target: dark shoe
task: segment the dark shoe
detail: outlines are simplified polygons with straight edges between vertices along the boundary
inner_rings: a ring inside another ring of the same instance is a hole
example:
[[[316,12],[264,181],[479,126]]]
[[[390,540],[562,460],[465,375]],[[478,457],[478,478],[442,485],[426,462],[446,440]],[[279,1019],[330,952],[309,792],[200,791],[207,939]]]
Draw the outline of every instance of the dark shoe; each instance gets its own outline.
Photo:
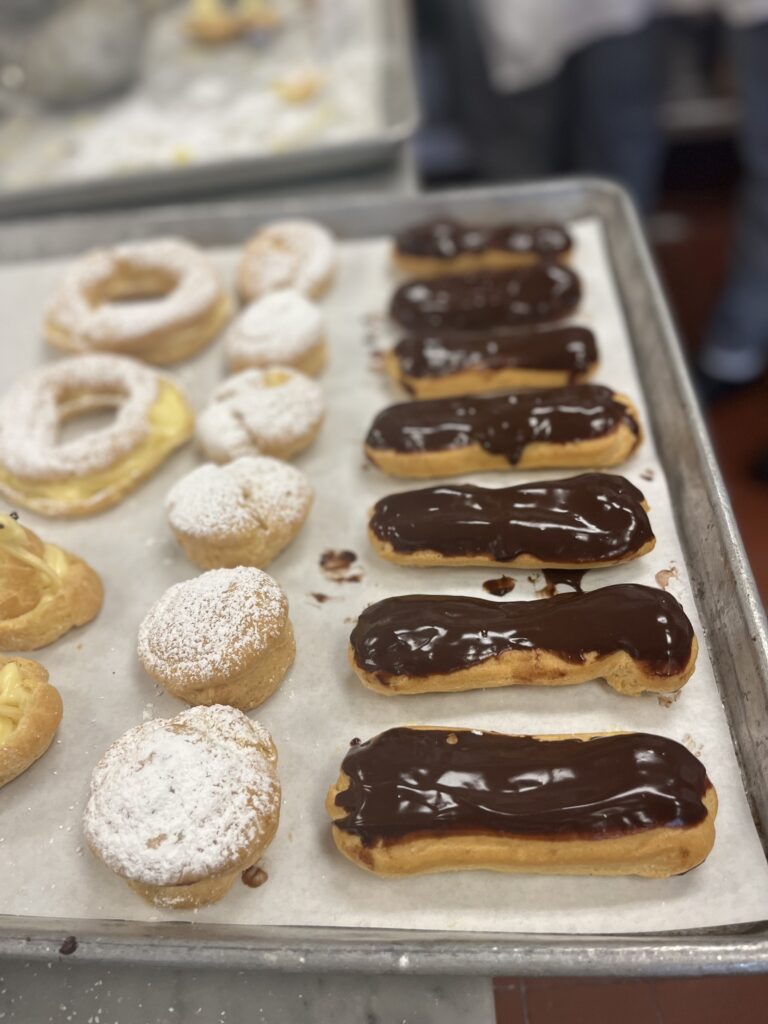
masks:
[[[705,408],[709,407],[749,386],[753,381],[731,382],[709,376],[698,367],[694,365],[691,369],[692,380],[697,397],[701,406]]]

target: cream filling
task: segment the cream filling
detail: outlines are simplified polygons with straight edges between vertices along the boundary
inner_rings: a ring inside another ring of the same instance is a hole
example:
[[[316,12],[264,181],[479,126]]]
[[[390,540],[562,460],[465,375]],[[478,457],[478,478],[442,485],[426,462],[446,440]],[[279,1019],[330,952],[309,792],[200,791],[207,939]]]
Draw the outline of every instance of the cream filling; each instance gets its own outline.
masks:
[[[189,433],[191,413],[182,395],[171,385],[162,380],[158,397],[149,413],[148,420],[150,429],[147,437],[126,456],[118,460],[109,469],[63,480],[53,481],[35,481],[0,470],[0,484],[5,484],[9,490],[27,497],[52,500],[70,504],[86,501],[102,493],[111,491],[122,482],[140,477],[148,467],[153,467]]]
[[[0,744],[6,743],[16,728],[24,712],[24,705],[28,702],[29,692],[23,681],[20,669],[16,662],[9,662],[0,671]]]

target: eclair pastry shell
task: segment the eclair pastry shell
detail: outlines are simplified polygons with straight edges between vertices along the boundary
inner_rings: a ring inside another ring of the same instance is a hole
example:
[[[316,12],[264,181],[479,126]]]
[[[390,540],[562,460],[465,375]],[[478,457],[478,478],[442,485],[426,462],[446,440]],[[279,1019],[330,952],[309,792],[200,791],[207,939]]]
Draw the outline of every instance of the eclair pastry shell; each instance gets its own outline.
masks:
[[[62,702],[58,690],[48,682],[48,672],[38,663],[29,659],[0,657],[0,673],[4,673],[7,667],[15,664],[18,668],[19,680],[4,684],[0,674],[0,725],[4,718],[2,711],[8,705],[21,710],[21,715],[9,735],[0,734],[0,788],[22,773],[46,752],[54,737],[62,716]]]
[[[664,878],[693,869],[706,858],[714,845],[717,796],[711,784],[703,798],[707,814],[699,824],[684,828],[655,828],[633,834],[595,839],[571,838],[526,837],[467,830],[455,835],[413,834],[386,844],[365,845],[357,836],[332,827],[333,839],[340,852],[359,867],[383,876],[400,876],[468,869],[533,874],[600,875],[604,876],[635,875],[651,878]],[[349,777],[342,771],[326,797],[326,809],[332,820],[344,817],[345,812],[335,804],[336,796],[348,789]],[[609,733],[562,735],[540,735],[533,738],[543,741],[569,739],[589,740]],[[461,730],[439,727],[428,727],[448,732]]]

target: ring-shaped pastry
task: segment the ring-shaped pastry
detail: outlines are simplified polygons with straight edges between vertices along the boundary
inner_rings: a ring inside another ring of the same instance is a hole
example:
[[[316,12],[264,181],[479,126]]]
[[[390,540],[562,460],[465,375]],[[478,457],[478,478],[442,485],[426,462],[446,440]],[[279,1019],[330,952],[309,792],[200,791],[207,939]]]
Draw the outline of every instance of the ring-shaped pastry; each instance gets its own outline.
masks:
[[[0,788],[28,769],[50,746],[62,717],[62,702],[58,690],[48,682],[48,672],[37,661],[15,657],[8,658],[0,657]]]
[[[315,221],[296,219],[274,221],[260,229],[246,244],[238,272],[238,291],[243,302],[251,302],[272,291],[289,288],[295,289],[308,298],[317,299],[326,292],[332,281],[336,265],[336,245],[333,237],[325,227]]]
[[[70,267],[49,304],[44,323],[44,335],[51,345],[69,352],[114,352],[131,355],[151,363],[165,364],[185,359],[212,341],[232,316],[232,301],[210,261],[200,249],[182,240],[169,238],[130,243],[88,253]]]
[[[48,365],[19,380],[0,402],[0,491],[13,502],[50,516],[74,516],[91,514],[113,506],[152,473],[171,452],[192,436],[195,416],[178,386],[169,379],[135,361],[115,355],[89,355]],[[70,440],[61,440],[62,424],[77,415],[112,408],[116,415],[110,424]]]

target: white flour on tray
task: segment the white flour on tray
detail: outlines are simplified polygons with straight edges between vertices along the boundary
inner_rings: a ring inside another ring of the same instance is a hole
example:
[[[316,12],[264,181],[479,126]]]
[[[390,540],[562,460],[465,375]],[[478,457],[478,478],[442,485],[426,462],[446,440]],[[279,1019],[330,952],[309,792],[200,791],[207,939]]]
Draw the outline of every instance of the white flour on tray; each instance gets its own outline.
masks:
[[[344,245],[337,283],[323,304],[329,327],[331,363],[322,380],[330,411],[317,443],[296,461],[316,486],[316,502],[299,537],[268,569],[287,591],[297,638],[297,660],[278,693],[252,715],[267,725],[277,743],[284,799],[280,831],[263,861],[270,880],[256,891],[238,883],[220,903],[196,912],[160,912],[142,901],[84,849],[80,823],[91,769],[112,740],[142,719],[176,714],[186,706],[162,692],[144,675],[136,659],[136,628],[150,606],[170,584],[197,574],[173,543],[164,515],[163,499],[172,482],[201,460],[192,445],[171,459],[150,481],[113,511],[78,522],[47,520],[23,512],[22,521],[88,559],[104,576],[107,602],[99,619],[36,654],[62,692],[65,716],[56,743],[30,771],[0,791],[0,904],[4,913],[64,918],[76,934],[77,919],[180,920],[243,925],[322,925],[502,932],[622,933],[713,926],[768,918],[768,867],[749,813],[721,702],[712,675],[674,525],[664,475],[648,436],[623,471],[648,497],[658,546],[632,565],[587,573],[585,589],[616,582],[656,583],[656,574],[676,569],[667,584],[691,617],[702,645],[695,673],[678,700],[665,707],[656,697],[624,698],[598,683],[566,688],[525,688],[386,698],[364,689],[346,663],[346,643],[355,616],[367,603],[402,592],[444,592],[486,596],[480,584],[500,572],[486,569],[404,569],[379,561],[366,547],[366,511],[376,499],[409,483],[390,480],[364,462],[360,446],[373,412],[401,396],[371,365],[370,330],[386,330],[381,317],[393,285],[386,239]],[[700,755],[720,796],[716,845],[705,865],[683,876],[666,880],[507,875],[478,872],[384,880],[356,868],[334,850],[323,802],[350,741],[402,723],[466,726],[524,733],[648,730],[675,737]],[[576,320],[596,330],[602,362],[596,379],[630,395],[648,419],[597,222],[577,223],[574,265],[584,281],[584,300]],[[41,307],[66,264],[58,261],[0,268],[0,300],[6,313],[2,386],[50,356],[39,336]],[[223,352],[216,346],[179,370],[198,408],[223,374]],[[317,564],[326,549],[353,549],[363,568],[360,582],[334,583]],[[530,471],[475,476],[492,486],[544,476]],[[513,599],[537,599],[527,572],[517,572]],[[232,275],[234,253],[218,253],[222,268]]]

